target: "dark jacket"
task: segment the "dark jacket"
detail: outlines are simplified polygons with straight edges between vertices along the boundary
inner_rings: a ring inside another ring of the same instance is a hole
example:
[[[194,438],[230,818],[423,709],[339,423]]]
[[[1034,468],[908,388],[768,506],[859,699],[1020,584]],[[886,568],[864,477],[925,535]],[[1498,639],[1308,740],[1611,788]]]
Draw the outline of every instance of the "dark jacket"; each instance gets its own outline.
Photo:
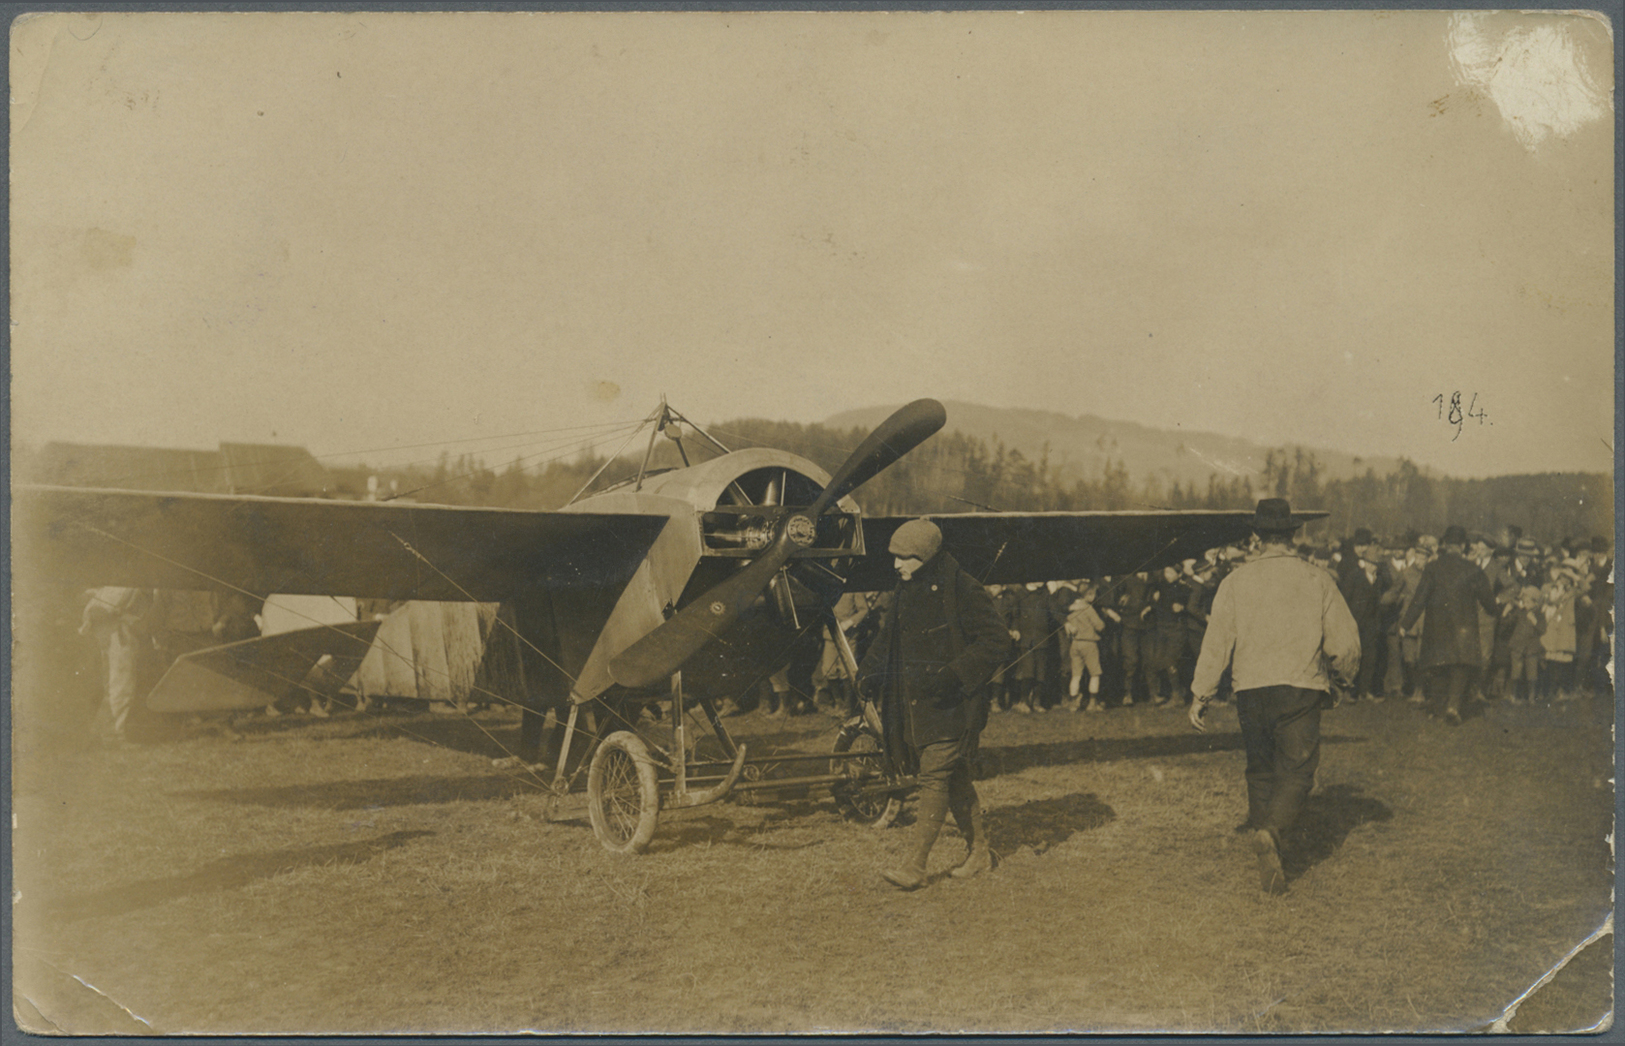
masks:
[[[1423,668],[1454,665],[1482,667],[1479,609],[1493,615],[1497,610],[1488,578],[1477,565],[1459,555],[1445,552],[1427,566],[1400,624],[1402,628],[1411,628],[1418,616],[1425,613],[1419,661]]]
[[[1066,620],[1071,612],[1071,604],[1077,599],[1079,594],[1076,588],[1069,584],[1062,583],[1052,592],[1046,588],[1050,617],[1054,623],[1054,627],[1060,627]]]
[[[1018,643],[1020,650],[1027,651],[1044,646],[1059,625],[1059,620],[1053,617],[1050,596],[1046,589],[1042,588],[1036,591],[1019,590],[1015,628],[1019,633]]]
[[[1352,550],[1345,550],[1345,557],[1339,566],[1338,587],[1363,636],[1373,633],[1379,628],[1382,591],[1378,584],[1369,580]]]
[[[1150,587],[1148,581],[1134,573],[1124,578],[1118,602],[1119,610],[1122,620],[1122,629],[1130,631],[1143,631],[1150,627],[1148,609],[1150,605]]]
[[[1152,582],[1151,591],[1152,611],[1148,619],[1157,632],[1171,635],[1181,633],[1184,628],[1184,612],[1188,591],[1182,580],[1177,578],[1173,581],[1159,579]]]
[[[862,689],[879,697],[889,752],[895,750],[891,741],[894,730],[912,747],[964,737],[976,721],[972,698],[1010,653],[1009,634],[982,585],[945,552],[937,555],[908,581],[900,583],[881,623],[880,631],[859,669]]]
[[[1023,590],[1015,586],[1008,586],[1001,589],[997,596],[992,597],[995,609],[1008,630],[1016,630],[1018,626],[1017,618]]]
[[[1196,639],[1196,646],[1199,650],[1201,638],[1205,631],[1215,592],[1215,587],[1193,577],[1182,579],[1184,590],[1183,596],[1184,610],[1182,617],[1186,631]]]

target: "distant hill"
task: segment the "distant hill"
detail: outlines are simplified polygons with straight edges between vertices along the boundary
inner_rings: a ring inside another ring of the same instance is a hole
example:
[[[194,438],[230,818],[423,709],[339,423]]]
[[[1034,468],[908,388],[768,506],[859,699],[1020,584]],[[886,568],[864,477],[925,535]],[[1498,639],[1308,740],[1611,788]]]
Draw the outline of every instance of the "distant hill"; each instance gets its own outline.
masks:
[[[1137,483],[1154,474],[1164,486],[1173,483],[1205,485],[1209,475],[1254,477],[1261,475],[1267,452],[1275,448],[1244,439],[1210,433],[1165,430],[1088,415],[1073,417],[1047,411],[989,407],[947,400],[948,429],[990,442],[997,440],[1036,462],[1048,442],[1050,465],[1057,470],[1063,483],[1100,477],[1107,461],[1120,462]],[[1373,468],[1380,477],[1398,468],[1398,459],[1389,457],[1360,457],[1344,452],[1305,447],[1322,464],[1324,480],[1353,478]],[[885,405],[840,413],[825,420],[833,428],[873,427],[897,407]]]

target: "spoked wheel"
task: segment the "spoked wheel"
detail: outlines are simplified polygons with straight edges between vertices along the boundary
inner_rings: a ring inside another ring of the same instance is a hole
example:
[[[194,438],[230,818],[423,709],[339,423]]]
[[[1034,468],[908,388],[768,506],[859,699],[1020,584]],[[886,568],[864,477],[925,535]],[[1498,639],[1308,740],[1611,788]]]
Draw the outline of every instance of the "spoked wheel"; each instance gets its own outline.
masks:
[[[831,789],[837,806],[848,819],[877,828],[885,828],[893,823],[901,809],[901,794],[894,792],[877,792],[861,791],[862,787],[883,778],[886,772],[880,735],[861,717],[855,717],[843,725],[833,745],[833,751],[838,754],[850,752],[874,754],[832,761],[832,773],[845,775],[852,780],[836,783]]]
[[[647,847],[655,832],[659,809],[659,796],[655,767],[645,742],[632,732],[620,731],[611,734],[600,743],[592,758],[587,783],[590,819],[596,836],[606,849],[619,853],[639,853]]]

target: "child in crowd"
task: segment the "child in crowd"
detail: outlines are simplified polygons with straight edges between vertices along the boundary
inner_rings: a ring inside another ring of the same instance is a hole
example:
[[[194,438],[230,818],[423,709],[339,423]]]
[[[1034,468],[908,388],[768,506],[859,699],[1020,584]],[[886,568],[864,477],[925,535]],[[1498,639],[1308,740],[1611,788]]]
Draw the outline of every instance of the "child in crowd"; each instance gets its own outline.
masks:
[[[1541,638],[1544,650],[1543,679],[1540,687],[1541,695],[1544,699],[1564,701],[1572,698],[1573,669],[1576,641],[1575,616],[1575,596],[1572,577],[1567,569],[1560,565],[1555,565],[1549,569],[1549,580],[1543,588],[1545,625]]]
[[[1513,704],[1531,700],[1545,653],[1542,637],[1545,630],[1545,617],[1541,610],[1542,596],[1540,589],[1527,584],[1520,591],[1512,614],[1514,619],[1507,645],[1511,688],[1508,699]]]
[[[1063,627],[1070,638],[1070,653],[1069,710],[1076,713],[1082,708],[1081,677],[1085,668],[1089,673],[1088,687],[1089,697],[1088,712],[1100,712],[1104,710],[1100,698],[1101,670],[1099,640],[1105,624],[1092,604],[1096,589],[1089,585],[1069,606],[1069,613]]]

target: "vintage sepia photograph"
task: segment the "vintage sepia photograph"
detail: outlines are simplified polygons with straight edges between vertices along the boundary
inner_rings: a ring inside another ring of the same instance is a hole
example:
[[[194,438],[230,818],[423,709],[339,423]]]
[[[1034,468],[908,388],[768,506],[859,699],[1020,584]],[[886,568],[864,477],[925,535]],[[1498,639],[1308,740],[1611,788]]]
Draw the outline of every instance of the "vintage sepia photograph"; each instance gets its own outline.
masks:
[[[1608,11],[944,10],[49,12],[16,17],[10,30],[11,1030],[49,1036],[1584,1033],[1614,1026],[1615,8]]]

